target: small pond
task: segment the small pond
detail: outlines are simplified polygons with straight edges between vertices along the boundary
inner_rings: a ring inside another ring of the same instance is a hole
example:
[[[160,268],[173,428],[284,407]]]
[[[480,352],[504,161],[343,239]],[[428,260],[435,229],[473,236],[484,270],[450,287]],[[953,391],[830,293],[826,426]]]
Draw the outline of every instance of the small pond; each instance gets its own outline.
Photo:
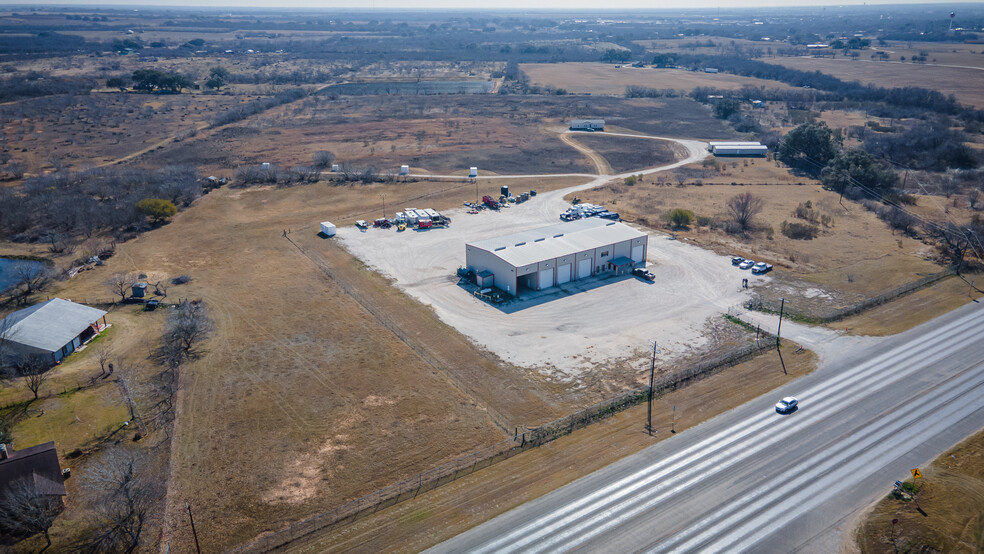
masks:
[[[24,269],[33,270],[43,267],[43,263],[39,261],[4,258],[0,257],[0,291],[3,291],[17,283],[20,279],[20,275]]]

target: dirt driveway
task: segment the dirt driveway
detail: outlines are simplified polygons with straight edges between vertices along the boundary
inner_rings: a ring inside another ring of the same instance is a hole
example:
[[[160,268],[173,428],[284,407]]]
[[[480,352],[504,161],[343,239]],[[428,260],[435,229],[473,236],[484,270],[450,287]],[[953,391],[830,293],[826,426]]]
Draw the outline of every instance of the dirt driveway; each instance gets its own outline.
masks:
[[[398,287],[435,310],[440,318],[506,361],[541,371],[560,380],[576,379],[596,364],[615,359],[635,359],[640,366],[649,364],[646,352],[649,341],[656,339],[662,350],[661,359],[669,360],[707,343],[702,331],[709,319],[742,302],[749,292],[740,289],[741,277],[749,277],[752,287],[770,277],[755,277],[732,266],[726,257],[646,229],[650,236],[648,260],[657,280],[652,284],[630,277],[607,277],[570,283],[541,296],[498,309],[475,298],[458,286],[455,270],[465,264],[465,243],[557,223],[559,214],[566,208],[565,194],[598,186],[618,176],[602,176],[586,184],[541,194],[529,201],[497,212],[485,211],[471,216],[462,210],[446,212],[454,220],[451,228],[398,232],[393,230],[340,228],[337,236],[345,248],[371,268],[393,279]],[[687,158],[670,165],[641,172],[651,173],[698,161],[706,155],[705,144],[695,141],[675,141],[687,150]],[[533,178],[529,188],[537,188]]]

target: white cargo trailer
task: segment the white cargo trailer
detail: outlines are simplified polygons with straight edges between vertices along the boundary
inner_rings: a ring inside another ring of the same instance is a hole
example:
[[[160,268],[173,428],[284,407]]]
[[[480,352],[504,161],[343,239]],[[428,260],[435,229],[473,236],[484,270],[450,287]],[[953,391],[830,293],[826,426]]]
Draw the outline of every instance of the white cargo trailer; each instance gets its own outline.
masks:
[[[329,221],[324,221],[320,223],[321,229],[321,233],[328,237],[333,237],[336,233],[336,228],[335,224],[334,224]]]
[[[478,176],[478,168],[476,167],[470,167],[469,173],[469,177],[474,178]]]

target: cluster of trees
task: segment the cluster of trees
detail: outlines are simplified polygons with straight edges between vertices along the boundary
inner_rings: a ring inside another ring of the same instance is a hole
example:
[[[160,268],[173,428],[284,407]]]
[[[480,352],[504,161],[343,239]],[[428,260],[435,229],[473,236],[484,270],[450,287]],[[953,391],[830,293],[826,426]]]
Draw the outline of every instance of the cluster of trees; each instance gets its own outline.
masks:
[[[763,79],[780,81],[796,87],[807,87],[827,92],[839,99],[869,102],[881,102],[897,106],[915,107],[925,110],[948,114],[966,113],[952,95],[948,97],[937,91],[914,87],[885,88],[868,86],[857,82],[845,82],[835,77],[819,72],[808,72],[737,56],[679,54],[675,54],[674,58],[678,64],[690,67],[716,67],[735,74]],[[973,118],[984,117],[984,113],[973,112]]]
[[[820,121],[801,125],[792,130],[780,141],[777,151],[777,159],[814,177],[818,177],[826,188],[842,193],[850,197],[878,197],[892,190],[898,184],[898,177],[894,172],[862,149],[842,149],[840,136],[829,128],[825,122]]]
[[[53,77],[49,75],[35,72],[12,76],[0,79],[0,102],[7,102],[27,98],[65,94],[87,94],[95,85],[95,80],[83,77]]]
[[[302,88],[293,88],[278,93],[273,96],[238,105],[230,109],[215,117],[210,124],[215,127],[239,121],[272,108],[278,106],[299,100],[308,94],[306,90]]]
[[[921,122],[899,133],[868,133],[863,143],[865,150],[877,157],[887,159],[893,162],[910,168],[934,171],[944,171],[948,169],[970,169],[978,166],[977,158],[966,144],[969,140],[965,133],[951,128],[948,121],[938,120],[930,122]]]
[[[167,200],[177,208],[187,206],[202,194],[203,189],[196,169],[185,166],[169,166],[156,171],[130,167],[101,168],[75,172],[58,172],[26,179],[21,186],[0,188],[0,236],[10,240],[30,242],[49,241],[53,249],[70,238],[82,235],[89,238],[98,231],[108,231],[115,234],[125,234],[149,229],[147,214],[137,207],[138,202],[147,198]]]
[[[180,93],[184,88],[188,88],[194,85],[194,82],[188,77],[179,73],[161,71],[153,69],[141,69],[133,72],[132,77],[133,88],[137,90],[154,91],[154,90],[165,91],[173,93]],[[107,86],[115,86],[108,84],[107,82]]]
[[[275,184],[281,187],[285,187],[300,184],[317,182],[320,178],[321,172],[319,168],[314,166],[295,166],[289,169],[282,169],[274,165],[265,168],[262,166],[250,165],[237,168],[234,178],[236,185],[243,186],[269,184]]]

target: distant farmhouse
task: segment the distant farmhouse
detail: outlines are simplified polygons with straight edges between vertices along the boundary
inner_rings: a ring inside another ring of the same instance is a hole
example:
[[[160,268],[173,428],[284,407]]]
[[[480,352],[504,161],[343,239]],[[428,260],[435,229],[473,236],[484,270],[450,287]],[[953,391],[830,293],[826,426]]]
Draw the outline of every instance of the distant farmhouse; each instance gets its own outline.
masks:
[[[14,312],[0,321],[0,341],[3,341],[7,354],[15,356],[44,356],[51,364],[55,364],[90,340],[106,326],[105,311],[58,298]]]
[[[570,130],[575,131],[604,131],[605,125],[605,121],[601,119],[575,119],[570,122]]]
[[[61,502],[61,498],[67,494],[61,469],[54,442],[53,441],[16,451],[5,444],[0,444],[0,495],[4,494],[19,482],[25,482],[35,493]]]

